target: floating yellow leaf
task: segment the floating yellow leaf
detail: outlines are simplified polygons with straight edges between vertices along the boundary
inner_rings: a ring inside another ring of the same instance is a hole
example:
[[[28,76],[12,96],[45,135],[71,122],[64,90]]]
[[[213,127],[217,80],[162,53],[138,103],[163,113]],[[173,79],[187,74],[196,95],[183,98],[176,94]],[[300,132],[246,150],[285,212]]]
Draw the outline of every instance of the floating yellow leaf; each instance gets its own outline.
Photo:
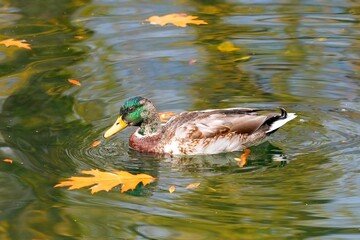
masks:
[[[216,192],[217,190],[211,187],[206,187],[210,190]]]
[[[252,57],[250,56],[243,56],[245,57],[238,58],[234,61],[245,61],[250,59]]]
[[[317,41],[322,42],[327,41],[327,38],[323,37],[321,37],[317,39]]]
[[[0,44],[4,44],[7,47],[12,46],[16,46],[20,48],[23,48],[31,50],[30,44],[25,40],[15,40],[11,38],[12,39],[8,39],[1,41],[0,40]]]
[[[186,13],[172,13],[174,14],[170,14],[162,16],[152,16],[145,20],[151,24],[163,26],[167,24],[172,24],[176,26],[182,27],[186,27],[188,23],[189,24],[194,24],[198,25],[203,24],[208,24],[205,21],[197,19],[199,17],[185,14]]]
[[[241,158],[234,158],[234,160],[238,162],[238,166],[241,168],[242,167],[246,164],[247,160],[247,157],[250,153],[251,152],[250,149],[245,149],[243,154],[239,157]]]
[[[198,183],[192,183],[187,185],[186,188],[189,189],[197,188],[200,184],[200,182],[196,182]]]
[[[177,113],[175,112],[160,112],[159,115],[161,122],[165,122],[164,123],[168,122],[169,119]]]
[[[172,193],[176,190],[176,189],[175,185],[171,185],[169,188],[169,192]]]
[[[222,52],[227,52],[236,51],[240,49],[238,48],[236,48],[232,42],[229,41],[225,41],[227,42],[224,42],[218,45],[217,49]]]
[[[122,184],[121,188],[121,192],[132,190],[141,182],[145,186],[155,180],[155,178],[149,175],[145,174],[132,174],[128,172],[124,171],[104,172],[95,169],[87,171],[82,171],[81,173],[93,176],[75,177],[71,177],[66,180],[59,183],[54,187],[68,187],[69,190],[77,189],[90,186],[91,192],[93,194],[99,191],[109,191],[114,187],[118,185]]]
[[[68,79],[68,83],[69,82],[72,84],[79,86],[81,86],[81,84],[78,80],[74,79]]]

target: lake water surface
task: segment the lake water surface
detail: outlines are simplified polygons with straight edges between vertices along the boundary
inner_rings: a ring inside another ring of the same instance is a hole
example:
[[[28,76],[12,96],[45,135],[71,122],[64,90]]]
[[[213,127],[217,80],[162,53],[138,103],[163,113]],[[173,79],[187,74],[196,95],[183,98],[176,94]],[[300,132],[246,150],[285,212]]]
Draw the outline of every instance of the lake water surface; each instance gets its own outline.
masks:
[[[360,239],[360,6],[358,0],[286,0],[172,1],[88,0],[42,1],[0,0],[0,41],[11,38],[27,40],[33,49],[0,46],[0,239],[254,239]],[[159,111],[180,111],[232,107],[283,107],[299,116],[273,135],[267,142],[252,148],[246,165],[241,169],[234,160],[241,152],[195,157],[161,157],[134,152],[128,148],[129,134],[135,129],[128,129],[108,140],[101,139],[104,132],[115,120],[123,100],[139,95],[152,99]],[[70,191],[65,188],[53,188],[60,181],[88,169],[99,169],[104,171],[123,170],[133,173],[146,173],[158,178],[152,184],[124,193],[117,189],[92,195],[88,189]],[[151,16],[185,12],[207,21],[207,25],[182,27],[152,25],[144,20]],[[232,43],[237,50],[226,52],[219,50],[219,44]],[[193,182],[201,182],[198,188],[189,190],[184,187]],[[82,86],[71,85],[67,79],[78,79]],[[99,147],[90,146],[97,139],[103,140]],[[176,192],[169,194],[169,186],[176,185]],[[12,158],[12,163],[2,162]]]

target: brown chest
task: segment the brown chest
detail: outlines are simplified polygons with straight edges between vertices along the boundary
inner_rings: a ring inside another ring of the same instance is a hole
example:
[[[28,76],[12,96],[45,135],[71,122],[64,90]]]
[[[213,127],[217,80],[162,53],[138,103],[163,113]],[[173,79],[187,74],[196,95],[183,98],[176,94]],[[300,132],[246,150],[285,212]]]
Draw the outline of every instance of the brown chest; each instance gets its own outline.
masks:
[[[143,136],[145,137],[139,136],[135,131],[131,136],[129,140],[129,146],[135,150],[140,152],[157,153],[162,153],[161,146],[159,146],[159,143],[161,139],[161,135],[159,134],[154,135],[150,136]]]

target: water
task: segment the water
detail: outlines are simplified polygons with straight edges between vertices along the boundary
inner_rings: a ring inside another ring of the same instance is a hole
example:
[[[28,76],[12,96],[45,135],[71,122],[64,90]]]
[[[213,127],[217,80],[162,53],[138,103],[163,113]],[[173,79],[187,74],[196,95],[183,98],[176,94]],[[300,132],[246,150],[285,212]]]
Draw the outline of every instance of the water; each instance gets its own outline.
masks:
[[[0,239],[358,239],[360,235],[360,187],[359,147],[360,93],[359,57],[360,9],[357,1],[138,1],[83,0],[73,1],[14,1],[0,1],[0,39],[26,39],[32,46],[32,51],[0,45],[0,159],[11,158],[13,163],[0,162]],[[131,128],[95,148],[91,146],[115,120],[119,108],[125,98],[141,95],[152,100],[160,111],[177,111],[243,106],[254,107],[284,107],[300,116],[276,133],[269,141],[253,148],[245,168],[239,168],[234,160],[241,153],[231,153],[208,156],[167,158],[137,153],[128,149],[127,142]],[[152,184],[124,194],[117,189],[92,195],[85,189],[72,191],[52,187],[63,179],[94,168],[107,171],[124,170],[134,173],[147,173],[159,179]],[[162,27],[148,24],[145,19],[153,15],[161,15],[176,12],[184,12],[197,16],[210,24],[183,28],[171,26]],[[228,40],[240,49],[233,52],[220,52],[217,47]],[[191,191],[184,186],[195,181],[202,184]],[[81,81],[81,86],[73,86],[66,81],[71,78]],[[170,185],[176,185],[176,191],[171,194],[167,191]]]

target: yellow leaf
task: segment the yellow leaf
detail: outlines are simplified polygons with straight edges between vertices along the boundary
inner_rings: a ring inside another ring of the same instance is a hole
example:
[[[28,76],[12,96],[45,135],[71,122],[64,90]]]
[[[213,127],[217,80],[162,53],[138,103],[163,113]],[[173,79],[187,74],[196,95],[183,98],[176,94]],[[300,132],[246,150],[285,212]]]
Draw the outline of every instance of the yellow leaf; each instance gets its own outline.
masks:
[[[224,42],[218,45],[217,49],[222,52],[229,52],[239,50],[239,48],[236,48],[232,42],[228,41],[227,41],[225,42]]]
[[[1,41],[0,40],[0,44],[4,44],[7,47],[12,46],[16,46],[20,48],[23,48],[31,50],[30,44],[25,40],[15,40],[11,38],[12,39],[8,39]]]
[[[169,119],[177,113],[175,112],[160,112],[159,115],[161,122],[165,122],[164,123],[168,122]]]
[[[163,26],[167,24],[172,24],[176,26],[182,27],[186,27],[188,23],[189,24],[194,24],[198,25],[203,24],[208,24],[205,21],[197,19],[199,17],[185,14],[186,13],[172,13],[174,14],[170,14],[162,16],[152,16],[145,20],[151,24]]]
[[[206,187],[210,190],[216,192],[217,190],[211,187]]]
[[[171,185],[169,188],[169,192],[172,193],[176,190],[176,189],[175,185]]]
[[[81,84],[78,80],[74,79],[68,79],[68,83],[69,82],[72,84],[79,86],[81,86]]]
[[[317,41],[322,42],[327,41],[327,38],[323,37],[321,37],[317,39]]]
[[[128,172],[124,171],[118,171],[117,173],[122,175],[123,179],[123,183],[121,190],[121,192],[125,192],[129,190],[134,190],[139,183],[142,182],[143,185],[145,186],[151,183],[155,178],[149,175],[145,174],[138,174],[134,175]]]
[[[200,182],[196,182],[198,183],[192,183],[186,186],[187,189],[191,189],[196,188],[200,185]]]
[[[104,172],[94,169],[87,171],[82,171],[81,173],[93,176],[75,177],[71,177],[66,180],[59,183],[54,187],[68,187],[69,190],[77,189],[90,186],[91,192],[93,194],[99,191],[108,191],[118,185],[122,184],[121,188],[121,192],[132,190],[141,182],[142,182],[144,186],[152,182],[155,178],[149,175],[145,174],[132,174],[128,172],[124,171]]]
[[[252,57],[250,56],[243,56],[245,57],[238,58],[234,61],[245,61],[250,59]]]
[[[250,153],[251,152],[250,149],[245,149],[243,154],[239,157],[241,158],[234,158],[234,160],[238,162],[238,166],[241,168],[245,165],[247,161],[247,157]]]

